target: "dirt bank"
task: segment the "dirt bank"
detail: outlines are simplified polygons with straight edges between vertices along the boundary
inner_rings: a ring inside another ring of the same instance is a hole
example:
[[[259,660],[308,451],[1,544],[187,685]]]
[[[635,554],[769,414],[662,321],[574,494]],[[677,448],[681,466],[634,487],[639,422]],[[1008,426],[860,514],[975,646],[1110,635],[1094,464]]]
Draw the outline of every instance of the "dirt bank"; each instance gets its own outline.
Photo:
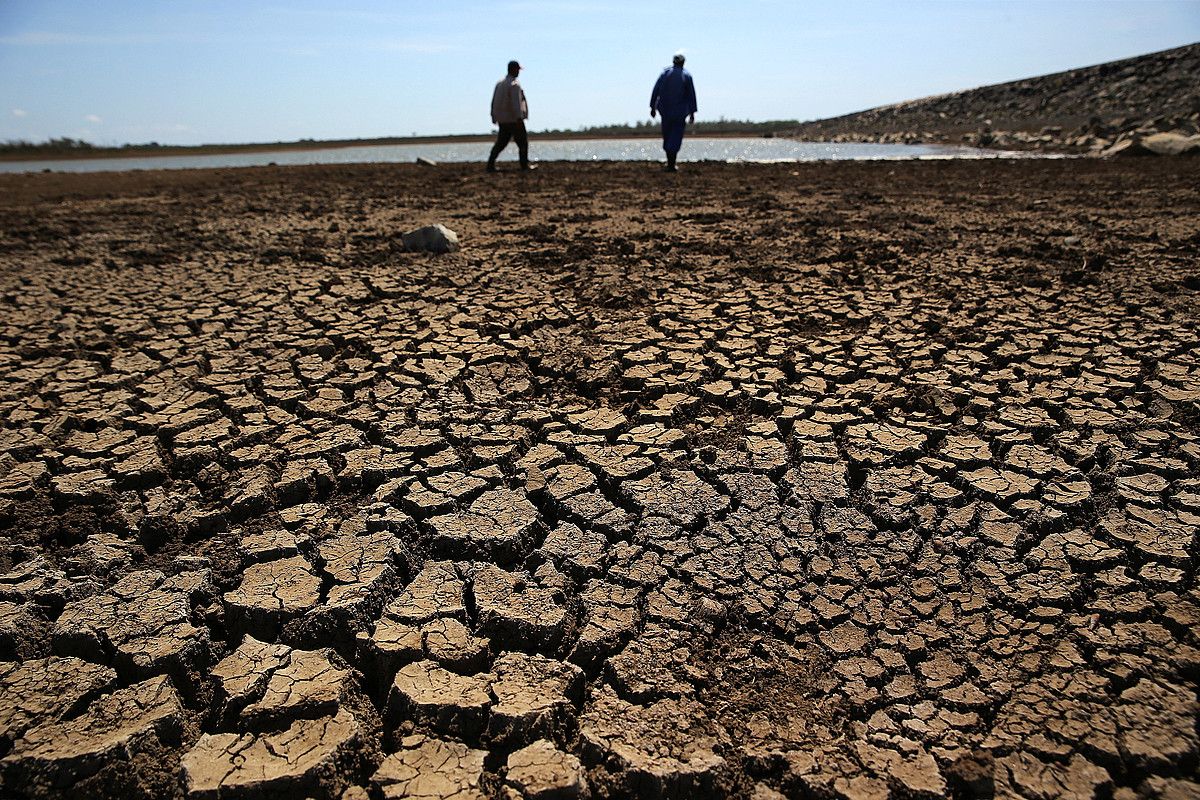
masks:
[[[91,796],[530,797],[1180,797],[1196,794],[1200,594],[1195,581],[1200,525],[1199,162],[1024,161],[694,165],[673,176],[645,164],[544,164],[537,173],[485,175],[477,166],[335,166],[0,177],[0,796]],[[444,257],[404,252],[399,233],[435,221],[458,231],[464,249]]]
[[[1159,132],[1173,132],[1184,136],[1200,134],[1200,42],[1182,47],[1131,58],[925,98],[915,99],[828,119],[804,123],[793,134],[799,138],[815,140],[963,144],[996,148],[1085,153],[1098,153],[1125,139],[1138,139]]]

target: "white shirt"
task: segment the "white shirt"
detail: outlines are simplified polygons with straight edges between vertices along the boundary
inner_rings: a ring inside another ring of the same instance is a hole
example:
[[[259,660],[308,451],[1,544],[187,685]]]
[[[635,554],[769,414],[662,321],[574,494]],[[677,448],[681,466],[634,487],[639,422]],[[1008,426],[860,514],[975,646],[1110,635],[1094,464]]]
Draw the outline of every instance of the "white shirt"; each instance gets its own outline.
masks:
[[[527,100],[516,76],[507,75],[496,84],[493,95],[491,109],[491,118],[494,124],[520,122],[528,118]]]

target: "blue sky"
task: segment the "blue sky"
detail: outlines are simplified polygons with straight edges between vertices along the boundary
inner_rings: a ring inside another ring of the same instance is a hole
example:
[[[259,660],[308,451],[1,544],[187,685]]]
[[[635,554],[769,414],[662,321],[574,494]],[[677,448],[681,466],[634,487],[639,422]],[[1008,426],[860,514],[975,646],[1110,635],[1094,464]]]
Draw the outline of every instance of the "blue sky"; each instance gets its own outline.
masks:
[[[180,144],[372,137],[393,135],[488,132],[490,90],[510,57],[522,60],[532,130],[645,120],[651,85],[676,49],[684,48],[697,88],[701,118],[815,119],[896,101],[1098,63],[1200,41],[1200,0],[974,0],[897,2],[766,0],[667,2],[648,0],[492,0],[488,2],[368,2],[364,0],[267,2],[212,0],[0,0],[0,140],[72,136],[103,144],[155,141]]]

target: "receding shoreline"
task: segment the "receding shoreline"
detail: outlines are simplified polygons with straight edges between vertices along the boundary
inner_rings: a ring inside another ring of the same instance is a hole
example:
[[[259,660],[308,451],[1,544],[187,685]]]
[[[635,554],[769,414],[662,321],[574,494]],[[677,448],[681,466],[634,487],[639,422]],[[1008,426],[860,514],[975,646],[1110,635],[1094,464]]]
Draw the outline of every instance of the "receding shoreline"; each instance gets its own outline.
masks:
[[[456,136],[406,137],[394,137],[365,140],[332,140],[326,141],[306,140],[290,142],[261,143],[209,144],[190,146],[165,145],[161,146],[102,147],[91,149],[66,150],[43,153],[0,153],[0,161],[76,160],[98,158],[123,158],[134,157],[143,158],[285,151],[299,151],[410,144],[466,143],[490,140],[491,136],[479,134]]]
[[[494,141],[495,133],[487,134],[473,134],[346,140],[305,140],[289,142],[230,144],[208,144],[192,146],[145,146],[85,148],[37,153],[0,153],[0,162],[24,162],[124,158],[146,158],[215,155],[245,153],[305,151],[403,145],[476,143]],[[635,132],[612,134],[548,132],[528,134],[531,141],[594,140],[621,139],[655,139],[659,134]],[[762,137],[759,132],[729,132],[711,133],[703,132],[694,135],[703,138],[723,138]]]

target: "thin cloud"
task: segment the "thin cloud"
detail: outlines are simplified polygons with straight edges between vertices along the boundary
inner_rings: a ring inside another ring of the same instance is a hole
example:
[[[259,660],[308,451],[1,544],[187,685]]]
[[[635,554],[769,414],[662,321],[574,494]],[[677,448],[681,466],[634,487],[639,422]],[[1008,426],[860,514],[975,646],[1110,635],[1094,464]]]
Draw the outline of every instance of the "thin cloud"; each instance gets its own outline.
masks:
[[[84,116],[84,120],[91,123],[98,124],[102,123],[102,119],[100,116],[93,114],[89,114]]]
[[[14,108],[10,111],[14,117],[21,118],[28,116],[28,112],[26,110],[19,108]]]

